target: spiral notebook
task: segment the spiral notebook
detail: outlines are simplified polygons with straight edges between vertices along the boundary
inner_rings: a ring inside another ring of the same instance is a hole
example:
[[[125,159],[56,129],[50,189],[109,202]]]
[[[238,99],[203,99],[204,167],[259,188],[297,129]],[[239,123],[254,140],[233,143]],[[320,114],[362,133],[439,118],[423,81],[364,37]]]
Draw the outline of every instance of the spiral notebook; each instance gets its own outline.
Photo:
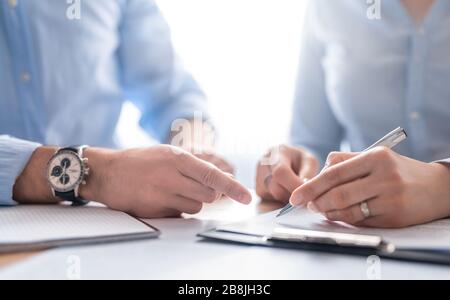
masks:
[[[22,205],[14,207],[0,207],[0,253],[6,253],[28,251],[42,250],[56,247],[118,242],[156,238],[161,233],[157,229],[124,213],[98,206],[72,207],[64,205]]]

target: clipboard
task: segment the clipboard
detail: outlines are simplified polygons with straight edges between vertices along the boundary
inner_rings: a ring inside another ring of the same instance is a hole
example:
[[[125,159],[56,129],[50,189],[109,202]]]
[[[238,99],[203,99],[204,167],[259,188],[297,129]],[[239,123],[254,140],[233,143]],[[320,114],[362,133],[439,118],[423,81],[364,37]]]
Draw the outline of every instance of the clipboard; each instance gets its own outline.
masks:
[[[387,259],[409,262],[433,264],[450,266],[450,252],[428,250],[410,250],[396,249],[395,245],[385,242],[380,236],[370,235],[340,233],[289,228],[281,227],[275,229],[271,235],[246,234],[225,230],[215,229],[202,233],[197,235],[207,241],[211,241],[241,245],[280,248],[307,251],[320,252],[344,255],[352,255],[365,257],[375,255]]]

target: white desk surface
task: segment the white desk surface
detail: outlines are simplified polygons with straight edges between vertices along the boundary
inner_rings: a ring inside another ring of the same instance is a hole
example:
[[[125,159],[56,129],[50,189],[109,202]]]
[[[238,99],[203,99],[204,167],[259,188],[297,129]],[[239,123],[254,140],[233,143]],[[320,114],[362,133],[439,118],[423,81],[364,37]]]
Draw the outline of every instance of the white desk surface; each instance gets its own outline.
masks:
[[[205,209],[201,214],[187,219],[177,219],[153,220],[148,222],[162,231],[161,239],[129,243],[56,249],[28,256],[18,262],[12,263],[0,270],[0,279],[72,279],[68,276],[73,268],[74,256],[79,263],[79,278],[84,279],[182,279],[186,280],[227,279],[352,279],[372,279],[366,274],[375,268],[363,257],[359,257],[306,252],[291,250],[244,246],[205,242],[196,237],[197,233],[213,228],[221,223],[245,219],[254,215],[260,210],[270,210],[270,204],[264,207],[255,205],[245,207],[226,201]],[[429,265],[381,260],[378,274],[381,279],[450,279],[450,267],[445,267]]]

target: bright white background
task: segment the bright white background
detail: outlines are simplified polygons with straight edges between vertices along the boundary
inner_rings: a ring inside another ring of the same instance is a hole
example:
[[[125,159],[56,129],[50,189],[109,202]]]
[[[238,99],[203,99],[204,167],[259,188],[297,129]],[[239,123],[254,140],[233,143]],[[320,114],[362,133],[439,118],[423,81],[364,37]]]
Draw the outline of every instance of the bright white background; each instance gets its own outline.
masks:
[[[175,46],[186,66],[204,89],[209,99],[213,117],[220,134],[219,150],[236,165],[238,179],[253,187],[254,170],[258,158],[271,146],[286,141],[288,135],[300,43],[304,12],[307,0],[159,0],[159,5],[171,28]],[[118,131],[119,137],[126,146],[136,146],[145,145],[149,142],[137,127],[138,111],[128,103],[124,109]]]

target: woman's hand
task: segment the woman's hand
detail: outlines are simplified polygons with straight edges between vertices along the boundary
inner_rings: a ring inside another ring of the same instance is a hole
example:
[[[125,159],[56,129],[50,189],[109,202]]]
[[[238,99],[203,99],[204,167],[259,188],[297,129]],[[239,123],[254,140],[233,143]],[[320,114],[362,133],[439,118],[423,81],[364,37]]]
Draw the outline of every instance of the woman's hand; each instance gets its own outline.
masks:
[[[318,173],[319,164],[318,160],[310,153],[303,149],[285,145],[281,145],[269,151],[267,155],[259,162],[257,169],[256,192],[263,200],[275,200],[280,202],[287,203],[293,191],[309,179],[314,177]]]
[[[390,228],[398,228],[425,223],[450,216],[450,167],[437,163],[425,163],[402,156],[387,148],[381,147],[364,153],[333,153],[328,157],[326,169],[318,176],[297,189],[291,197],[291,204],[296,205],[306,205],[314,211],[321,213],[332,221],[340,221],[359,226]],[[365,218],[361,209],[361,203],[367,202],[371,214],[369,218]]]

